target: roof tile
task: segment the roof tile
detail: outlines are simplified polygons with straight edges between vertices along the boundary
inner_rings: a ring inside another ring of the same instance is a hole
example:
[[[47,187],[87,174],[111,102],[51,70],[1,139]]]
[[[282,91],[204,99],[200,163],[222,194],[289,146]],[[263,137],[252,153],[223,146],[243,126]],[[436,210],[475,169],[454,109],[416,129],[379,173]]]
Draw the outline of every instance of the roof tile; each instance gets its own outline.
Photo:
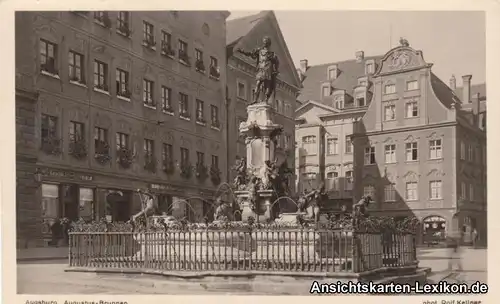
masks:
[[[336,64],[339,70],[339,75],[332,83],[334,90],[345,90],[347,94],[352,94],[354,87],[358,85],[358,78],[365,76],[365,62],[368,60],[374,59],[376,64],[379,64],[381,59],[384,56],[373,56],[369,57],[365,57],[362,62],[357,62],[355,59],[312,66],[307,69],[303,82],[303,88],[297,100],[304,102],[305,101],[313,100],[321,102],[322,98],[321,93],[321,85],[328,80],[328,67]]]

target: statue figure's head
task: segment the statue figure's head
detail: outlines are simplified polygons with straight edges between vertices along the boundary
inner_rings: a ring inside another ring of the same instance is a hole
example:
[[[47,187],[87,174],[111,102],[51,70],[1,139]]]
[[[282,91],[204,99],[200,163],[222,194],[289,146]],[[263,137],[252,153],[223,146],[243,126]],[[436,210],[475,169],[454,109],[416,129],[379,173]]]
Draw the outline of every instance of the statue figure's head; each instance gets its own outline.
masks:
[[[364,197],[364,201],[367,205],[368,204],[372,202],[371,196],[367,195],[369,196]]]
[[[265,36],[262,41],[263,41],[263,45],[266,47],[272,46],[271,45],[271,41],[270,37],[266,36]]]

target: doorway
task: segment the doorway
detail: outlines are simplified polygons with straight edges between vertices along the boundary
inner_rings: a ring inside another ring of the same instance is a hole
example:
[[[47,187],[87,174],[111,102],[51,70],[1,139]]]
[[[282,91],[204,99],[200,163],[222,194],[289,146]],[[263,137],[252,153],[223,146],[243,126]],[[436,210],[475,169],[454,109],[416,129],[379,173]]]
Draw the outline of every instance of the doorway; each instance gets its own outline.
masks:
[[[115,222],[125,222],[129,220],[131,216],[131,191],[122,191],[110,190],[106,198],[106,216],[108,220]]]
[[[430,245],[438,244],[444,241],[446,236],[446,221],[443,217],[439,216],[429,216],[423,220],[424,226],[423,225],[424,242]]]

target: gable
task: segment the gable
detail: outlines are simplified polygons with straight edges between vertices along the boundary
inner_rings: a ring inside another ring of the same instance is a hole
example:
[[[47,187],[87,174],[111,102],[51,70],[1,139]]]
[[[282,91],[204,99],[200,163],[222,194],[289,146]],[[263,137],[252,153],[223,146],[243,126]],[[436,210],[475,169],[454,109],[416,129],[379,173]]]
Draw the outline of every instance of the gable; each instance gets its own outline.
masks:
[[[277,77],[289,84],[301,88],[301,83],[285,42],[273,13],[269,12],[264,18],[260,19],[259,23],[253,27],[251,31],[249,31],[247,35],[243,37],[236,43],[235,48],[242,48],[249,51],[262,45],[262,39],[267,35],[272,41],[271,49],[278,57],[280,65],[279,68],[280,75]],[[255,64],[255,61],[249,58],[242,57]]]
[[[308,124],[319,124],[323,123],[319,116],[327,114],[331,114],[336,112],[336,111],[328,109],[327,107],[322,106],[322,105],[311,102],[309,102],[304,106],[297,111],[296,111],[295,115],[296,119],[304,119],[307,125]]]
[[[415,69],[424,68],[428,66],[424,60],[423,55],[421,51],[417,51],[410,47],[402,46],[404,47],[398,47],[391,50],[382,58],[381,63],[377,71],[375,76],[383,75],[393,73],[397,73]]]

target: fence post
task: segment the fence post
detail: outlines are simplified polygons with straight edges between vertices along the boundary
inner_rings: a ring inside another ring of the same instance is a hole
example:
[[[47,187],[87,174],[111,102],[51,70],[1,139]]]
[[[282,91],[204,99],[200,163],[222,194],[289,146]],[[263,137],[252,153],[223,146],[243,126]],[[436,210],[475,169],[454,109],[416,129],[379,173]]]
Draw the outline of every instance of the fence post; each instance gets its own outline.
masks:
[[[359,272],[360,258],[358,244],[357,240],[358,236],[357,237],[356,229],[353,229],[352,232],[352,244],[351,242],[352,250],[352,271],[355,273]]]
[[[148,232],[144,232],[144,267],[147,268],[148,268],[149,264],[148,243]]]
[[[72,244],[73,236],[72,232],[69,232],[68,241],[68,262],[69,266],[72,266]]]
[[[416,235],[413,233],[411,234],[412,238],[412,245],[413,261],[417,263],[418,263],[417,257],[416,240]]]

